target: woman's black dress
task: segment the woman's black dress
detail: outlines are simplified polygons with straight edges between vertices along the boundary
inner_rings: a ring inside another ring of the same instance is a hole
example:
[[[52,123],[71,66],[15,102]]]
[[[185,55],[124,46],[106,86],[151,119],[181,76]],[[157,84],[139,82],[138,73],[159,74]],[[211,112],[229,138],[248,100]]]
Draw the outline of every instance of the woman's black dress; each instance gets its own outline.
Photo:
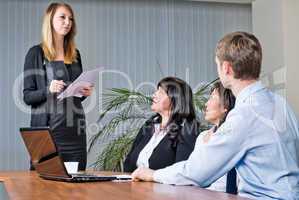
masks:
[[[63,61],[55,61],[49,62],[44,58],[42,48],[38,45],[30,49],[26,57],[24,68],[24,100],[26,104],[31,105],[31,126],[49,126],[53,137],[59,152],[64,162],[69,161],[79,161],[79,170],[85,170],[87,158],[86,145],[86,135],[85,114],[81,103],[84,99],[84,97],[70,97],[60,100],[56,99],[58,94],[51,94],[49,91],[49,85],[52,80],[63,80],[68,85],[76,79],[82,72],[82,66],[79,51],[77,62],[65,65]]]

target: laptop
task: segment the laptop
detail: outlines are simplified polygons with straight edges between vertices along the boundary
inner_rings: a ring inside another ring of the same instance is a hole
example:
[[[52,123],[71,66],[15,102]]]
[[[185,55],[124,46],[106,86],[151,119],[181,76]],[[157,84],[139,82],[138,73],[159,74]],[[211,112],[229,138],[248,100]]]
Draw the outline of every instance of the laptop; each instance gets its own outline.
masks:
[[[20,128],[20,132],[26,147],[31,157],[32,163],[40,177],[51,180],[71,182],[90,182],[101,181],[124,180],[128,180],[131,178],[128,176],[105,176],[92,174],[80,173],[73,174],[69,174],[66,169],[63,161],[60,156],[55,143],[51,135],[51,131],[49,127],[31,127],[29,128]]]

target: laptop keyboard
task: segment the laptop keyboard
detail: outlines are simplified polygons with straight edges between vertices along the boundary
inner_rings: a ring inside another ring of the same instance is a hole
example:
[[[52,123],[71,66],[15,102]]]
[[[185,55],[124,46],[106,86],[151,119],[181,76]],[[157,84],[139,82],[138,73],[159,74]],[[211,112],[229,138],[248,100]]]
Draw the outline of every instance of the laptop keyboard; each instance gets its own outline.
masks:
[[[109,181],[117,179],[115,178],[117,177],[109,176],[98,176],[94,174],[88,174],[82,173],[84,174],[76,174],[72,175],[72,179],[79,182],[86,181]]]
[[[83,173],[79,173],[81,174],[72,174],[72,177],[97,177],[97,175],[93,174]]]

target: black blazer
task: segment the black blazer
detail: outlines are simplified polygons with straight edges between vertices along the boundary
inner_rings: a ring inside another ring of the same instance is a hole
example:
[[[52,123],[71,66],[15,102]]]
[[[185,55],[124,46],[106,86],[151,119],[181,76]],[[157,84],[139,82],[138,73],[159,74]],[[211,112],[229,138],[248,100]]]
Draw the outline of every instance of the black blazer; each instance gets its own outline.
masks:
[[[45,64],[44,54],[42,49],[40,45],[37,45],[30,48],[25,58],[24,71],[24,80],[23,99],[26,104],[31,106],[31,126],[48,126],[48,116],[46,108],[46,103],[49,93],[49,87],[47,84],[47,77],[46,73]],[[77,49],[77,61],[80,65],[75,65],[77,69],[73,69],[71,64],[70,67],[66,67],[71,71],[70,76],[70,80],[74,81],[82,72],[82,66],[80,54]]]
[[[149,168],[154,170],[163,168],[171,165],[175,163],[183,160],[187,160],[192,151],[193,151],[197,136],[200,132],[199,128],[200,128],[199,124],[196,120],[189,122],[185,121],[183,124],[179,125],[180,127],[180,139],[177,140],[177,144],[174,146],[174,141],[171,137],[169,131],[164,138],[160,142],[154,150],[149,160]],[[137,167],[136,165],[139,154],[151,138],[154,132],[154,124],[153,120],[151,120],[146,122],[140,130],[135,139],[132,146],[131,150],[127,156],[124,163],[124,172],[133,172]]]

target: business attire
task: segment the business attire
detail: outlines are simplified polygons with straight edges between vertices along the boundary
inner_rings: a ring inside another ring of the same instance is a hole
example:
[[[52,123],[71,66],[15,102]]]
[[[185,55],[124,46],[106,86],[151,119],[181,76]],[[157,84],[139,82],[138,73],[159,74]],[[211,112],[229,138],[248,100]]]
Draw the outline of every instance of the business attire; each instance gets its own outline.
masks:
[[[194,150],[191,154],[188,160],[180,162],[166,168],[158,170],[154,172],[154,180],[161,183],[181,185],[197,185],[203,187],[207,187],[225,174],[234,167],[237,171],[239,180],[238,189],[239,195],[253,199],[258,199],[262,200],[275,199],[296,200],[299,196],[299,137],[297,120],[293,112],[284,99],[266,89],[260,82],[255,82],[242,90],[236,98],[236,103],[234,109],[229,112],[225,122],[223,123],[208,141],[203,140],[201,134],[197,139]]]
[[[51,80],[63,80],[68,85],[74,81],[82,72],[82,65],[79,51],[77,51],[77,61],[70,64],[66,64],[62,61],[53,61],[49,62],[44,56],[43,50],[40,45],[36,45],[29,50],[26,56],[24,67],[24,87],[23,91],[24,101],[26,104],[31,106],[31,126],[35,127],[40,126],[49,126],[51,130],[52,135],[63,161],[79,161],[79,170],[84,170],[86,166],[87,155],[86,148],[85,117],[84,111],[81,102],[86,98],[70,97],[61,100],[57,100],[57,93],[53,94],[49,92],[49,88]]]
[[[233,168],[226,174],[215,181],[205,189],[216,191],[224,192],[232,194],[237,194],[237,175],[235,169],[236,168]],[[200,134],[202,138],[209,137],[212,130],[214,133],[214,130],[212,129],[210,130],[204,131]]]
[[[132,146],[131,150],[127,156],[124,163],[124,172],[132,172],[139,166],[148,167],[152,169],[159,169],[170,165],[176,162],[188,159],[189,155],[193,151],[196,139],[200,131],[199,128],[200,128],[199,124],[196,120],[190,121],[185,120],[182,124],[176,124],[177,127],[175,131],[180,132],[177,134],[178,138],[173,138],[170,129],[162,130],[160,128],[160,121],[157,117],[153,117],[153,118],[147,121],[140,130],[135,139]]]

